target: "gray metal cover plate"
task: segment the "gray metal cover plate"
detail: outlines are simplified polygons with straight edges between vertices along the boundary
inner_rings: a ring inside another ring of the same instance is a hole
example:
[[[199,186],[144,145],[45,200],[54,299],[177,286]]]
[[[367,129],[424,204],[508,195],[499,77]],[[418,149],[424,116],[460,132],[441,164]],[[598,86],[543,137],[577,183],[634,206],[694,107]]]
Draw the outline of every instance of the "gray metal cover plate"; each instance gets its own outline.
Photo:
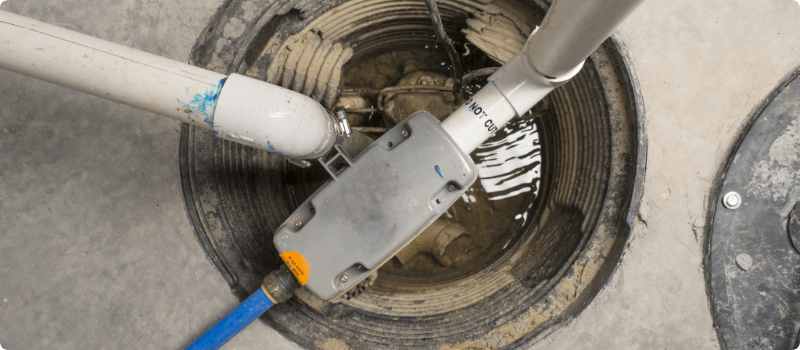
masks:
[[[287,251],[304,258],[308,264],[306,288],[322,300],[330,300],[344,293],[382,265],[455,202],[477,178],[477,169],[471,158],[461,150],[440,125],[439,121],[427,112],[421,111],[414,114],[382,136],[352,161],[352,166],[344,169],[312,195],[276,232],[273,242],[283,257]]]

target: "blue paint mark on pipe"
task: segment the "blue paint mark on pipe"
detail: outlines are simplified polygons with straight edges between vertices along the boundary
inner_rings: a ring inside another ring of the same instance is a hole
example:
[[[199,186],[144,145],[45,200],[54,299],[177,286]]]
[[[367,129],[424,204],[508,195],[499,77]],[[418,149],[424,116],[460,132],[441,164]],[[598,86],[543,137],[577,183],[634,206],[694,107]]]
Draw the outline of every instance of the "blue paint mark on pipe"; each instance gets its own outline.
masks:
[[[270,152],[277,154],[277,155],[286,157],[283,153],[279,151],[273,146],[269,140],[267,142],[267,147]]]
[[[222,78],[217,84],[209,85],[204,93],[195,94],[188,103],[179,99],[176,100],[183,105],[188,114],[202,118],[207,123],[213,126],[213,117],[217,101],[221,90],[227,78]],[[186,89],[187,93],[189,92],[188,86]]]
[[[443,172],[438,164],[436,165],[435,165],[434,169],[439,176],[443,179],[444,179],[444,175]]]

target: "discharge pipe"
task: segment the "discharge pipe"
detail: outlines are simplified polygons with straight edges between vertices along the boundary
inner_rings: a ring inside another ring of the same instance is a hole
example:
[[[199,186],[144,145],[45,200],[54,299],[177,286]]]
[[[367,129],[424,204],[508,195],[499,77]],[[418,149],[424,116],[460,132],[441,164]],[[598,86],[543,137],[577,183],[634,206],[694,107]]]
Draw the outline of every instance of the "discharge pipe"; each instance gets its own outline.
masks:
[[[228,76],[158,56],[0,10],[0,68],[15,72],[171,118],[206,129],[213,130],[217,136],[292,158],[316,158],[330,151],[341,131],[338,122],[318,103],[305,95],[271,84],[236,74]]]
[[[541,25],[529,38],[523,50],[488,78],[489,83],[441,123],[465,153],[470,153],[514,117],[523,115],[555,88],[564,84],[581,70],[584,60],[600,46],[611,34],[644,0],[556,0],[549,9]]]

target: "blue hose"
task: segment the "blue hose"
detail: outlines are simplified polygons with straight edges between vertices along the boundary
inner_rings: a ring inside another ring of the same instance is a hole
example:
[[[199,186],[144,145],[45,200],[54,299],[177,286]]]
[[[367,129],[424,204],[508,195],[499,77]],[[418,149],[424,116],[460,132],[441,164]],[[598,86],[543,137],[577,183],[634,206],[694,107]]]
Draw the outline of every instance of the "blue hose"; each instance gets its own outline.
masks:
[[[267,310],[275,304],[267,297],[262,288],[258,288],[258,290],[253,293],[244,301],[227,315],[188,346],[184,350],[199,350],[218,349]]]

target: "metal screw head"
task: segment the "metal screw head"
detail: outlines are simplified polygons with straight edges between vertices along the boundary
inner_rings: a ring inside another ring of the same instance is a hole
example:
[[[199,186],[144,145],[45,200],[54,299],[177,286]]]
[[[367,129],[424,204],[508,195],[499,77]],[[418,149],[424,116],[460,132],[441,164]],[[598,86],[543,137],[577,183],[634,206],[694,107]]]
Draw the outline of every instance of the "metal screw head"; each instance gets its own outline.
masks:
[[[303,222],[299,220],[298,220],[294,222],[294,227],[299,228],[303,226]]]
[[[402,130],[401,132],[401,136],[405,138],[407,138],[409,136],[409,132],[406,130]]]
[[[724,206],[729,209],[736,209],[740,207],[742,202],[742,199],[740,195],[736,192],[731,191],[725,194],[722,201]]]
[[[347,283],[349,279],[348,275],[344,274],[340,276],[340,282],[345,283]]]
[[[450,184],[447,186],[447,190],[450,192],[454,192],[456,189],[455,185],[451,184]]]

